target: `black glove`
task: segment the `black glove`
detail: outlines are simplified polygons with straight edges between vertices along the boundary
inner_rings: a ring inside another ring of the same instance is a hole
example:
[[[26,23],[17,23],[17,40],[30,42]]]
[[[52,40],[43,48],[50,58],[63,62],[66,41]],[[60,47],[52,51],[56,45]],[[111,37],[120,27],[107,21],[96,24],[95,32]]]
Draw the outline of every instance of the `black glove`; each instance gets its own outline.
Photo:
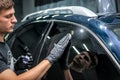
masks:
[[[15,64],[15,71],[22,70],[30,69],[32,66],[33,62],[33,58],[31,54],[32,53],[26,53],[28,54],[19,56]]]
[[[71,38],[71,34],[68,33],[68,34],[61,39],[57,44],[54,44],[54,46],[52,50],[51,49],[50,53],[45,59],[49,60],[51,64],[52,64],[58,60],[62,55],[64,50],[69,42],[69,41]]]
[[[68,64],[69,52],[71,43],[70,41],[65,49],[63,54],[59,60],[59,64],[62,70],[64,70],[68,69]]]
[[[98,64],[98,60],[96,54],[95,56],[94,52],[83,51],[85,52],[81,52],[81,54],[77,54],[74,58],[72,62],[69,67],[73,70],[77,72],[82,72],[88,69],[90,69],[94,67]]]

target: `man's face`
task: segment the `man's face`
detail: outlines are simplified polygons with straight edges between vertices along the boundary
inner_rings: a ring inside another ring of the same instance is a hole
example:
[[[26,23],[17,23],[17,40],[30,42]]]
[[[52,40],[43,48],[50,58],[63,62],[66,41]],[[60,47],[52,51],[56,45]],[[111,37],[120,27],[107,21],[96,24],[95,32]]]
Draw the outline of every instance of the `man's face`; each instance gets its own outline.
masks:
[[[13,7],[11,8],[6,10],[2,10],[0,13],[0,34],[6,34],[12,32],[13,32],[13,30],[14,26],[17,21],[15,15],[14,14],[15,12]]]
[[[72,69],[77,72],[82,72],[90,68],[91,63],[91,59],[88,52],[85,51],[81,52],[81,53],[76,55],[73,60],[73,63],[71,65],[71,69]]]

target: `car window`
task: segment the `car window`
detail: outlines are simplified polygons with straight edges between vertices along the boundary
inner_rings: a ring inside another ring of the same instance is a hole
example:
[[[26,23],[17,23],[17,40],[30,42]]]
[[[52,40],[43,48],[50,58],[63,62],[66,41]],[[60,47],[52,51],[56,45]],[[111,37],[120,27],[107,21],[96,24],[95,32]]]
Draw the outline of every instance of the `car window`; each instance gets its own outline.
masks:
[[[27,52],[23,49],[27,46],[28,47],[31,53],[34,53],[36,51],[36,53],[37,53],[36,49],[35,51],[37,45],[40,40],[41,40],[46,29],[46,26],[47,28],[49,23],[45,22],[35,22],[31,23],[28,23],[30,24],[26,23],[23,25],[19,27],[21,28],[16,29],[16,32],[14,33],[15,37],[9,38],[12,40],[9,40],[8,43],[10,46],[11,42],[9,42],[9,41],[13,41],[14,42],[12,46],[11,47],[11,48],[13,55],[16,59],[21,55],[25,55],[26,53]],[[36,54],[31,54],[33,55],[33,58]]]
[[[83,27],[87,27],[82,25],[77,25],[67,22],[69,23],[63,22],[54,22],[54,24],[52,28],[47,37],[46,43],[44,47],[45,48],[46,46],[46,50],[45,51],[49,50],[50,46],[51,48],[50,44],[51,42],[55,42],[59,40],[62,37],[60,36],[66,35],[64,34],[69,33],[73,34],[72,36],[71,43],[71,47],[69,52],[70,52],[68,63],[70,64],[72,61],[75,55],[80,54],[80,52],[85,51],[93,51],[97,53],[98,58],[99,62],[96,68],[92,69],[89,70],[82,73],[74,72],[76,71],[71,70],[71,73],[74,79],[75,80],[113,80],[118,78],[118,75],[116,70],[110,59],[107,55],[106,51],[104,50],[100,44],[90,32]],[[60,80],[64,79],[62,77],[62,73],[61,71],[58,63],[56,63],[49,71],[47,75],[48,79],[53,80]],[[57,77],[54,77],[55,76]]]

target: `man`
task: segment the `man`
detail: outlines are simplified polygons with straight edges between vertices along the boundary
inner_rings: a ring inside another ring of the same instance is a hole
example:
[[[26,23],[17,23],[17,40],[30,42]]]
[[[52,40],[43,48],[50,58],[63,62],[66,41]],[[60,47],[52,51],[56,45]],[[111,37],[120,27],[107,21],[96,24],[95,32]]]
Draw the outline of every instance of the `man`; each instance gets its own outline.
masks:
[[[73,60],[69,66],[71,69],[77,72],[80,72],[81,73],[87,70],[95,67],[98,63],[97,53],[90,51],[82,51],[81,53],[76,55],[73,59]]]
[[[0,0],[0,80],[40,80],[43,76],[54,63],[55,62],[62,56],[64,50],[68,43],[71,38],[71,36],[72,35],[68,34],[64,37],[56,44],[54,46],[52,50],[51,50],[49,55],[42,61],[36,66],[28,71],[19,75],[16,75],[14,71],[14,69],[13,58],[10,50],[8,46],[4,40],[5,35],[9,33],[13,32],[13,30],[14,26],[17,21],[15,16],[14,15],[15,11],[14,10],[14,2],[11,0]]]
[[[64,52],[68,54],[63,54],[61,58],[60,59],[59,64],[60,62],[60,66],[64,73],[65,80],[73,80],[72,76],[69,69],[76,71],[74,72],[82,73],[87,70],[94,68],[95,68],[98,63],[97,53],[96,53],[92,51],[83,51],[79,54],[76,55],[73,59],[73,60],[69,65],[67,64],[68,60],[67,60],[69,55],[69,51],[68,50],[70,49],[65,49],[65,51]],[[68,48],[69,44],[68,45],[66,48]]]

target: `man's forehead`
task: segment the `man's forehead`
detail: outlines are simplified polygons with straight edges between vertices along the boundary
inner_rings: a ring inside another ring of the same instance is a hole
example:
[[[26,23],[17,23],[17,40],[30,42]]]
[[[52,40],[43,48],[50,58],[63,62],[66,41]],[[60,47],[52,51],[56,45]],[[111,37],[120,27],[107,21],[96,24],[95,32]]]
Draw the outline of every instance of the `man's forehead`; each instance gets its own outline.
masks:
[[[10,14],[14,14],[15,12],[14,8],[9,8],[11,9],[4,9],[0,11],[0,15],[5,15]]]

